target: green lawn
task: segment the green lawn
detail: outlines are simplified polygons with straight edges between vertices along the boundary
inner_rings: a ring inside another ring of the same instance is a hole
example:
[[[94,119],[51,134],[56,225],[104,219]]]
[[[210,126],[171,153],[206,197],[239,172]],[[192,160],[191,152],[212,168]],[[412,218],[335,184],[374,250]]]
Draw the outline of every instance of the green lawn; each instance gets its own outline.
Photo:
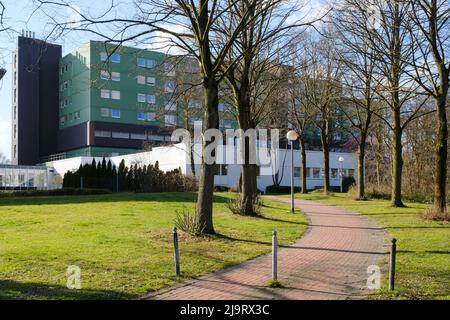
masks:
[[[185,207],[193,209],[196,196],[191,193],[168,194],[130,194],[72,197],[34,198],[0,199],[0,299],[121,299],[134,298],[182,280],[224,268],[271,251],[271,233],[274,228],[278,230],[281,244],[287,244],[300,237],[307,227],[306,219],[301,213],[291,214],[287,204],[266,200],[262,218],[251,218],[232,215],[226,207],[226,202],[232,195],[222,192],[215,196],[214,221],[219,236],[196,238],[181,233],[180,240],[182,279],[173,276],[172,229],[176,211]],[[69,265],[75,265],[81,268],[82,290],[67,290],[66,285],[66,270]]]
[[[393,294],[386,289],[387,281],[384,282],[384,288],[372,298],[391,299],[450,299],[450,224],[446,223],[425,221],[421,217],[421,213],[429,207],[423,204],[407,203],[408,208],[392,208],[389,201],[380,200],[364,201],[349,200],[346,195],[338,194],[330,197],[326,197],[318,193],[312,193],[308,195],[297,196],[305,199],[322,201],[329,204],[345,208],[354,212],[358,212],[376,221],[387,228],[392,237],[397,238],[397,273],[396,290]]]

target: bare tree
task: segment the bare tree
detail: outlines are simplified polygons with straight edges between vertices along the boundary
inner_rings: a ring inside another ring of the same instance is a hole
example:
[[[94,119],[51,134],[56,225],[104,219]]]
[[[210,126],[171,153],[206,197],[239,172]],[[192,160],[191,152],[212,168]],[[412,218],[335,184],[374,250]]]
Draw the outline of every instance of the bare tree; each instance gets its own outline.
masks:
[[[252,12],[259,1],[255,0],[249,0],[247,8],[241,14],[241,18],[237,20],[230,27],[230,37],[218,46],[214,32],[219,19],[230,12],[230,7],[237,5],[243,1],[211,0],[175,0],[171,1],[161,0],[137,0],[132,4],[117,3],[110,1],[108,8],[102,12],[86,14],[82,12],[76,12],[80,21],[60,22],[49,11],[47,15],[55,22],[55,32],[77,31],[88,32],[103,38],[107,42],[117,44],[118,49],[122,44],[133,41],[143,44],[154,43],[162,40],[168,49],[178,48],[187,55],[197,60],[200,71],[200,78],[204,92],[204,104],[203,131],[219,129],[219,85],[224,77],[223,67],[233,43],[238,39],[242,31],[253,21],[259,17],[261,11]],[[214,137],[209,140],[204,138],[203,151],[196,214],[198,225],[202,228],[201,233],[215,234],[213,223],[213,201],[215,165],[206,162],[207,153],[214,142]],[[68,1],[62,0],[47,1],[43,0],[34,0],[40,8],[74,8]],[[209,156],[215,159],[215,152]],[[234,67],[234,62],[229,65]]]
[[[447,208],[446,199],[447,195],[448,159],[448,137],[449,135],[446,109],[450,82],[450,60],[446,55],[450,50],[450,7],[448,1],[436,0],[410,0],[412,9],[409,16],[413,21],[410,33],[412,40],[411,44],[414,50],[412,62],[414,79],[426,93],[434,99],[437,113],[437,118],[435,152],[435,158],[434,207],[436,212],[440,215],[445,215]]]

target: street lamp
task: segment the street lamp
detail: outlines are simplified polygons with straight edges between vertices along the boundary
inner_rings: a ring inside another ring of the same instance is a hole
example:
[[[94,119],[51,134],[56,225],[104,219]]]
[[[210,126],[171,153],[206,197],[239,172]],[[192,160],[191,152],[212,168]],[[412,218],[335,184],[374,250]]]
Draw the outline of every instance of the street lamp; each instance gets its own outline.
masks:
[[[297,132],[293,130],[292,130],[287,133],[287,138],[291,143],[291,210],[293,214],[295,212],[294,195],[294,146],[294,141],[296,141],[297,140],[299,136]]]
[[[345,160],[343,156],[339,157],[338,161],[340,162],[340,173],[341,181],[341,185],[340,190],[342,194],[343,192],[343,177],[344,179],[343,170],[343,164]]]

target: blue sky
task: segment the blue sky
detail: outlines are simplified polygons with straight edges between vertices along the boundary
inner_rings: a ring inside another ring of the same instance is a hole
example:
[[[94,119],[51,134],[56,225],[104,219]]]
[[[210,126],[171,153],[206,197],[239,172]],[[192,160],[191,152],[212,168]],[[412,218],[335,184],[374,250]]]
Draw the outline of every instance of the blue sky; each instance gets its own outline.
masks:
[[[1,0],[6,8],[5,16],[4,18],[6,25],[11,26],[12,32],[0,32],[0,66],[7,69],[8,73],[0,83],[0,152],[9,158],[11,151],[11,73],[11,53],[16,47],[17,37],[23,29],[35,32],[36,38],[45,39],[51,34],[52,26],[49,22],[53,16],[57,17],[59,21],[72,21],[78,19],[73,17],[73,11],[63,9],[55,10],[47,8],[48,17],[41,12],[34,11],[33,0]],[[82,44],[92,40],[98,40],[93,35],[85,32],[80,32],[76,33],[70,33],[58,38],[49,37],[47,41],[59,44],[63,46],[63,55],[71,52]],[[78,0],[71,3],[76,3],[77,9],[83,12],[95,13],[101,11],[107,7],[111,0],[103,0],[94,2],[91,0]],[[327,0],[311,0],[311,3],[304,9],[310,19],[322,12],[324,4]],[[115,1],[115,4],[119,3],[120,7],[119,14],[126,14],[132,0],[127,0],[119,2]]]

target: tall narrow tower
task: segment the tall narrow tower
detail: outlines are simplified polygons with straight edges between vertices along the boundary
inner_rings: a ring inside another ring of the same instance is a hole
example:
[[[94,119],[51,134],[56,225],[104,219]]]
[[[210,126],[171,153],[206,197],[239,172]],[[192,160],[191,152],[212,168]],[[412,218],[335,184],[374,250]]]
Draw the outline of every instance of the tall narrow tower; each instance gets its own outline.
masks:
[[[36,165],[41,158],[57,152],[58,115],[59,111],[59,61],[62,56],[62,46],[51,44],[41,40],[35,39],[31,32],[25,32],[18,40],[17,50],[13,54],[12,73],[12,147],[11,154],[12,164],[19,165]]]

